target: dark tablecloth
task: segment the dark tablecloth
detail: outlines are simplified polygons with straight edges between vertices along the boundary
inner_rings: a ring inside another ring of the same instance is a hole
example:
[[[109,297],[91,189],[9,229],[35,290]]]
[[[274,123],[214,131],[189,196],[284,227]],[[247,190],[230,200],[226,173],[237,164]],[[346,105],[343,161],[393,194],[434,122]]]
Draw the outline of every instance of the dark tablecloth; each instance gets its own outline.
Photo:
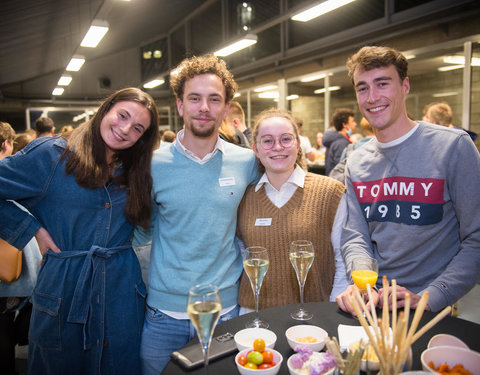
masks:
[[[458,318],[446,317],[419,339],[412,345],[413,357],[412,369],[421,370],[420,354],[426,347],[431,337],[439,333],[446,333],[454,335],[461,339],[473,350],[480,351],[480,325]],[[289,374],[286,361],[294,353],[288,344],[284,333],[288,327],[302,323],[290,318],[290,312],[295,311],[299,305],[289,305],[279,307],[260,310],[260,318],[268,322],[270,326],[269,329],[275,332],[277,336],[275,349],[281,353],[284,359],[279,374]],[[339,324],[354,325],[360,325],[357,319],[339,310],[336,303],[324,302],[320,303],[305,303],[305,308],[314,313],[313,319],[304,323],[321,327],[327,331],[330,337],[334,336],[338,338],[337,328]],[[209,375],[226,374],[238,374],[234,358],[238,352],[236,351],[230,355],[209,363]],[[244,315],[221,324],[216,327],[214,334],[216,336],[229,332],[233,334],[245,327],[245,323],[253,319],[253,313]],[[171,361],[162,373],[166,375],[189,374],[206,374],[203,367],[189,371],[185,370]],[[420,328],[437,314],[425,311],[418,328]],[[199,345],[195,339],[186,345]],[[411,311],[410,318],[411,320],[415,311]]]

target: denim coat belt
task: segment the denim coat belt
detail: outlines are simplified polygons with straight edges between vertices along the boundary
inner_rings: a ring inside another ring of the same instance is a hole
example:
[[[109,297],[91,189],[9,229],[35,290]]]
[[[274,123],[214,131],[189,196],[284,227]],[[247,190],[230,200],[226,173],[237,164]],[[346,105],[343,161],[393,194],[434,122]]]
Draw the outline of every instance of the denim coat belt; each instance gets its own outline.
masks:
[[[67,320],[70,323],[78,323],[83,324],[84,346],[84,350],[89,349],[92,345],[90,338],[90,333],[92,329],[101,331],[104,327],[93,327],[90,317],[89,310],[91,303],[96,303],[105,304],[105,299],[103,295],[105,288],[105,277],[98,277],[98,272],[105,273],[105,261],[113,255],[119,252],[130,249],[131,245],[111,248],[104,248],[97,246],[93,246],[87,251],[68,251],[57,253],[49,252],[49,256],[60,258],[85,257],[80,276],[77,282]],[[92,295],[99,295],[103,297],[100,301],[92,301]],[[106,306],[99,306],[104,312]]]

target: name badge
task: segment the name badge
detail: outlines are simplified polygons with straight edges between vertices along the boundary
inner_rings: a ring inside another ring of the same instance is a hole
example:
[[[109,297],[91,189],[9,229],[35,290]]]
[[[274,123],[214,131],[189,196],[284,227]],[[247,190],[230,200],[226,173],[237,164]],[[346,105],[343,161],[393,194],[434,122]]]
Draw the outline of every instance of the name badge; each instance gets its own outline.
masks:
[[[257,218],[255,222],[255,226],[271,226],[272,220],[272,218]]]
[[[219,181],[219,185],[223,187],[224,186],[231,186],[236,185],[235,181],[235,177],[228,177],[224,178],[220,178]]]

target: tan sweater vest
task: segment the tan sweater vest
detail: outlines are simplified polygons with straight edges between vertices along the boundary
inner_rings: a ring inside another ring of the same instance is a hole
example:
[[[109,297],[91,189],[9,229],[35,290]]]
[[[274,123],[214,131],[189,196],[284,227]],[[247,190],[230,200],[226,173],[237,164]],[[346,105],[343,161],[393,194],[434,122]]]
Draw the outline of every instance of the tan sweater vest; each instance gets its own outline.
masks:
[[[300,303],[299,288],[295,272],[289,258],[289,244],[295,240],[309,240],[313,242],[315,253],[314,262],[309,272],[305,286],[304,302],[328,301],[333,284],[335,272],[335,259],[331,239],[332,228],[337,208],[345,189],[343,185],[336,180],[323,176],[307,173],[304,188],[298,188],[288,202],[279,209],[267,197],[264,186],[257,193],[254,186],[250,186],[247,190],[238,210],[238,224],[237,229],[239,237],[244,241],[246,247],[253,246],[263,246],[269,250],[270,264],[260,291],[259,308],[263,308]],[[241,307],[255,308],[253,292],[247,275],[243,272],[241,279],[239,295],[239,303]],[[255,221],[260,218],[272,218],[271,226],[255,226]]]

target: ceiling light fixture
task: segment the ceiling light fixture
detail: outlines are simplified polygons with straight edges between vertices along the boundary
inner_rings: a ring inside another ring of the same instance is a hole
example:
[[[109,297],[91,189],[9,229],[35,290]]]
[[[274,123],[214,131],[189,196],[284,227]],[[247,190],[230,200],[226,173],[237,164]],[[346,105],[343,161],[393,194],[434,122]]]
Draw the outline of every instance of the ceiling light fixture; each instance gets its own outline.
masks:
[[[445,72],[443,71],[448,71],[458,69],[464,68],[464,65],[448,65],[450,66],[446,66],[440,67],[439,66],[438,71]]]
[[[70,61],[66,68],[67,71],[79,71],[83,65],[85,61],[85,58],[82,56],[78,55],[74,55]]]
[[[264,99],[277,99],[279,98],[279,94],[278,91],[265,91],[267,92],[262,92],[258,94],[258,97]]]
[[[254,92],[259,92],[270,91],[278,88],[277,87],[276,85],[268,85],[266,86],[259,87],[255,89],[254,88]]]
[[[165,80],[163,79],[155,79],[153,80],[148,82],[143,85],[144,88],[149,89],[154,88],[165,83]]]
[[[463,56],[456,55],[452,55],[450,56],[445,56],[443,60],[444,63],[446,63],[458,65],[464,65],[465,63],[465,57]],[[471,62],[471,66],[480,66],[480,58],[476,57],[472,57]]]
[[[339,86],[330,86],[328,89],[328,91],[336,91],[341,89],[341,87]],[[318,89],[313,92],[316,94],[321,94],[326,92],[326,89],[324,88],[320,89]]]
[[[224,57],[239,51],[243,49],[256,43],[257,43],[257,35],[253,34],[247,34],[241,39],[213,53],[217,56]]]
[[[326,74],[325,74],[321,73],[323,74],[318,74],[305,77],[301,79],[301,82],[309,82],[325,78],[326,76]]]
[[[52,91],[52,95],[57,96],[59,96],[63,94],[64,90],[64,88],[57,87]]]
[[[72,80],[72,76],[68,75],[62,75],[59,80],[57,84],[59,86],[68,86],[70,84]]]
[[[106,33],[108,32],[109,28],[108,22],[103,20],[93,20],[92,24],[89,29],[82,41],[80,46],[84,47],[95,48],[99,43]]]
[[[454,92],[435,93],[431,96],[436,97],[440,97],[453,96],[458,95],[458,92],[454,91]]]
[[[356,0],[328,0],[324,1],[317,5],[298,13],[291,17],[292,20],[297,21],[306,22],[345,5]]]

